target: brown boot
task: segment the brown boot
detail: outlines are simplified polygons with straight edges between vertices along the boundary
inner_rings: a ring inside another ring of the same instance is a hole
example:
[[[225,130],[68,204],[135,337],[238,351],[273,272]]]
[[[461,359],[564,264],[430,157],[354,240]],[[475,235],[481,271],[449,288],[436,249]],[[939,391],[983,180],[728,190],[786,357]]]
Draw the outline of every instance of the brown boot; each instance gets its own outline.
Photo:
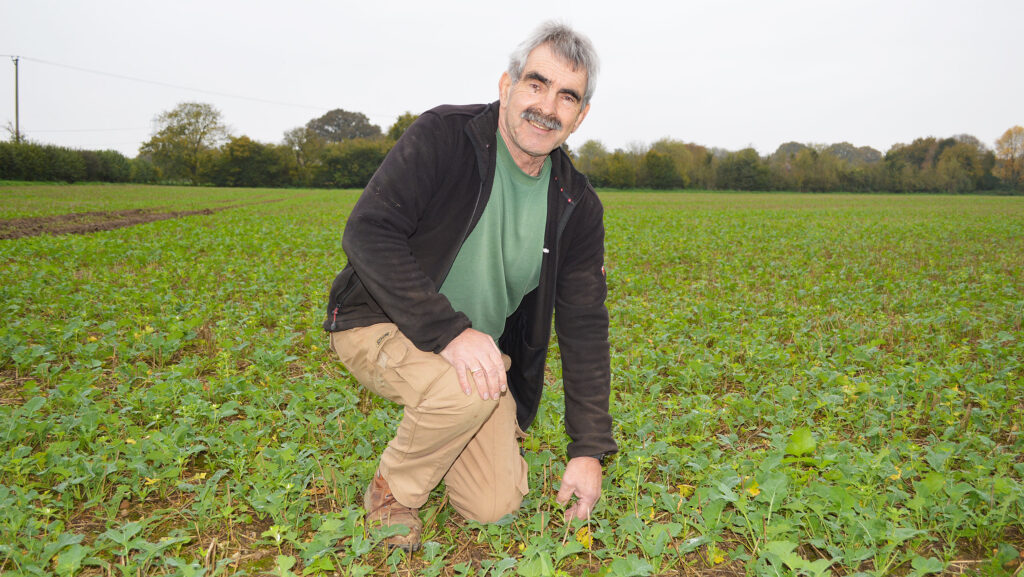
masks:
[[[378,472],[374,477],[364,496],[364,504],[367,526],[372,527],[404,525],[410,528],[407,535],[396,535],[389,538],[384,542],[390,547],[398,547],[408,552],[414,552],[420,549],[420,539],[422,528],[422,523],[418,516],[418,509],[406,507],[396,501],[387,482]]]

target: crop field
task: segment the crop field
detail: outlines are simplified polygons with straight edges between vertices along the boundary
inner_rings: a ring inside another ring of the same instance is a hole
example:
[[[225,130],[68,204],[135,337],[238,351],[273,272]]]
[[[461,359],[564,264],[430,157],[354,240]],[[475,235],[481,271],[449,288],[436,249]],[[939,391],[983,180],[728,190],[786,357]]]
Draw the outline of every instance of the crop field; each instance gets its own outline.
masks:
[[[563,402],[557,344],[552,347],[545,400],[525,443],[531,490],[518,514],[488,526],[465,522],[446,505],[441,486],[422,511],[424,549],[412,556],[377,546],[385,534],[363,526],[361,496],[400,417],[398,407],[364,392],[333,357],[320,326],[329,283],[345,263],[340,234],[359,191],[260,190],[85,185],[79,186],[0,186],[0,422],[0,574],[73,576],[364,575],[486,576],[801,575],[1022,575],[1024,525],[1024,197],[663,193],[604,193],[613,369],[612,410],[621,451],[605,466],[604,493],[591,521],[566,524],[553,497],[564,466]],[[65,221],[86,222],[82,230],[58,228]]]

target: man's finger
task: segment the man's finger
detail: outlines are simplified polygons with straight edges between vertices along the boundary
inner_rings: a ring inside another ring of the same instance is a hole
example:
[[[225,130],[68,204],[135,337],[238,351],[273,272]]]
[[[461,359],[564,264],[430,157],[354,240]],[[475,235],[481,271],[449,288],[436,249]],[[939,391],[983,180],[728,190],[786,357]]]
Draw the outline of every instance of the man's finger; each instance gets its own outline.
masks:
[[[579,499],[575,504],[572,511],[575,517],[582,520],[586,520],[589,519],[595,503],[583,499]]]
[[[505,373],[502,369],[503,364],[500,356],[496,356],[492,359],[482,362],[480,368],[471,372],[480,395],[482,399],[486,400],[490,399],[497,400],[502,392],[507,388],[504,383],[505,377]]]
[[[495,370],[496,372],[497,386],[500,392],[503,392],[507,390],[507,371],[509,370],[510,360],[506,355],[501,354],[499,359],[500,363],[496,366]]]
[[[468,370],[463,363],[456,367],[456,373],[460,387],[466,395],[471,395],[471,390],[468,375],[467,376]]]
[[[503,382],[505,375],[501,368],[501,364],[497,364],[490,367],[486,372],[488,385],[492,399],[498,399],[503,389],[505,388]]]
[[[501,354],[494,342],[488,335],[468,328],[448,344],[440,353],[455,369],[460,388],[466,395],[470,395],[474,381],[482,399],[497,398],[503,382],[496,373],[493,377],[486,373],[496,369],[501,364]]]
[[[483,369],[478,369],[471,372],[479,394],[482,399],[487,400],[489,399],[490,387],[488,383],[488,371]]]
[[[564,515],[567,522],[571,521],[575,518],[584,521],[588,520],[590,518],[593,508],[593,504],[587,504],[582,501],[577,501],[566,510]]]
[[[574,493],[574,488],[570,485],[563,483],[556,497],[556,502],[561,505],[565,505],[568,504]]]

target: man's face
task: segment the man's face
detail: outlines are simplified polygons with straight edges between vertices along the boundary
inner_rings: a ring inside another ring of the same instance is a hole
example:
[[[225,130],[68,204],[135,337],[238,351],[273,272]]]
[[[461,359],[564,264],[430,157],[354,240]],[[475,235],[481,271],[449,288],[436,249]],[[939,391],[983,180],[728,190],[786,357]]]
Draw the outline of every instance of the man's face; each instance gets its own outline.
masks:
[[[581,124],[590,107],[581,105],[587,82],[587,73],[583,70],[573,70],[570,64],[552,52],[546,43],[534,49],[527,58],[521,78],[513,84],[507,72],[503,74],[499,83],[500,107],[499,129],[517,165],[527,173],[536,174],[551,151],[560,146]]]

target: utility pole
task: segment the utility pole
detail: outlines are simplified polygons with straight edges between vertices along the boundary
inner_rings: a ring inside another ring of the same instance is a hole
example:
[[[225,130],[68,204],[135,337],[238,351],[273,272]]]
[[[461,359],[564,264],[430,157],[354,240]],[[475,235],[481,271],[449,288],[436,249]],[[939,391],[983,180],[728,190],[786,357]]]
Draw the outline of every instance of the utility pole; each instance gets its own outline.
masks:
[[[21,140],[20,129],[19,106],[18,70],[19,61],[19,57],[15,56],[11,56],[15,67],[15,143],[20,144]]]

